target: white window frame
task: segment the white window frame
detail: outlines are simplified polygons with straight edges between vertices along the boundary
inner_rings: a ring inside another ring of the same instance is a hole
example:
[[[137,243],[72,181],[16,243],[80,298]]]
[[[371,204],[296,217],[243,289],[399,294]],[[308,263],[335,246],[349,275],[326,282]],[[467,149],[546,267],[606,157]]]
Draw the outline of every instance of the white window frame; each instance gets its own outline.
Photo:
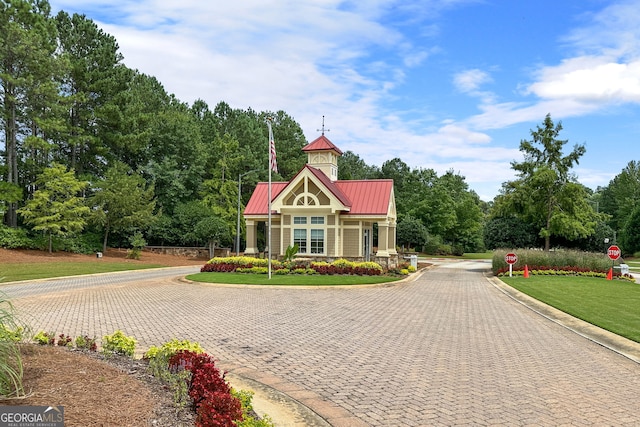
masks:
[[[326,225],[326,218],[323,216],[311,215],[313,216],[294,216],[293,220],[292,235],[292,245],[298,244],[298,254],[326,255],[326,238],[327,234]],[[321,249],[321,252],[312,252],[316,250]],[[318,232],[320,233],[319,239]]]

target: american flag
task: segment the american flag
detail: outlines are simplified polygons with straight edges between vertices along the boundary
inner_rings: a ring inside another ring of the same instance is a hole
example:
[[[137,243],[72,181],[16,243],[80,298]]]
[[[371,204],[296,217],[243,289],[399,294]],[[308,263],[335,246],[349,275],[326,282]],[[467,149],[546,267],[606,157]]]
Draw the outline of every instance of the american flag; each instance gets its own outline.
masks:
[[[270,155],[270,169],[275,172],[277,173],[278,172],[277,165],[277,158],[276,154],[275,143],[272,130],[270,123],[269,124],[269,141],[270,147],[269,151]]]

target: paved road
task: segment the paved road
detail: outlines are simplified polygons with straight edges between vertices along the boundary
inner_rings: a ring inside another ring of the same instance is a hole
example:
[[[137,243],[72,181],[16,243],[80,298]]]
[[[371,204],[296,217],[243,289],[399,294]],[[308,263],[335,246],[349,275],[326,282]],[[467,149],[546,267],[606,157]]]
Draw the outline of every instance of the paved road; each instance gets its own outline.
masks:
[[[458,262],[435,267],[413,282],[375,287],[345,288],[273,288],[231,287],[184,283],[176,278],[147,277],[139,271],[131,281],[123,273],[89,278],[87,288],[81,279],[37,283],[34,294],[25,291],[35,285],[10,285],[0,288],[14,297],[15,305],[30,316],[32,328],[75,336],[86,333],[100,337],[120,329],[138,339],[140,351],[175,337],[198,341],[231,372],[261,381],[301,401],[336,426],[557,426],[640,426],[640,365],[550,321],[508,297],[483,276],[484,263]],[[168,275],[184,274],[186,270],[168,270]]]

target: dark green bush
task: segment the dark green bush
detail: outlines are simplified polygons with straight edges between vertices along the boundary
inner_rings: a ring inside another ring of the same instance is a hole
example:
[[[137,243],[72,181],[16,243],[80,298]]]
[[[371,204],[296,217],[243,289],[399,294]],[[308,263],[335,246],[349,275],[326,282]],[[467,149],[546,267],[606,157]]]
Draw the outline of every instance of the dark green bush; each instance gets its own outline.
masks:
[[[30,238],[26,230],[21,228],[11,228],[4,225],[0,224],[0,246],[9,249],[34,249],[34,244],[33,239]]]

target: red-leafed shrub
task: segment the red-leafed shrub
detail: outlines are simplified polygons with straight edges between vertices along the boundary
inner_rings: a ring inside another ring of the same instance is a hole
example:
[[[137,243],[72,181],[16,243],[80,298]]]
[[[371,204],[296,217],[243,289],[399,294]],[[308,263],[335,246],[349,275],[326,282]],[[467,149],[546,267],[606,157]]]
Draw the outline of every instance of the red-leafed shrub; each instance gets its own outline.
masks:
[[[188,381],[188,392],[197,415],[196,427],[235,427],[234,421],[242,420],[241,402],[231,394],[231,389],[220,370],[216,367],[213,359],[205,353],[197,353],[186,350],[182,350],[175,353],[169,360],[169,370],[175,373],[185,370],[190,371],[191,375]]]
[[[217,367],[215,367],[214,363],[205,363],[199,367],[199,369],[192,370],[191,383],[189,389],[189,395],[192,399],[195,406],[197,407],[209,394],[222,392],[229,394],[231,389],[224,379]]]
[[[240,401],[236,398],[232,396],[227,392],[217,392],[209,393],[208,391],[196,409],[197,418],[195,423],[196,427],[236,427],[236,421],[242,421],[242,410]]]
[[[207,263],[201,268],[200,272],[234,272],[239,266],[235,264],[225,263]]]
[[[177,372],[183,370],[187,370],[193,373],[195,371],[201,369],[202,366],[206,364],[213,364],[214,360],[206,353],[199,353],[188,350],[178,350],[169,360],[169,368],[171,372]]]

